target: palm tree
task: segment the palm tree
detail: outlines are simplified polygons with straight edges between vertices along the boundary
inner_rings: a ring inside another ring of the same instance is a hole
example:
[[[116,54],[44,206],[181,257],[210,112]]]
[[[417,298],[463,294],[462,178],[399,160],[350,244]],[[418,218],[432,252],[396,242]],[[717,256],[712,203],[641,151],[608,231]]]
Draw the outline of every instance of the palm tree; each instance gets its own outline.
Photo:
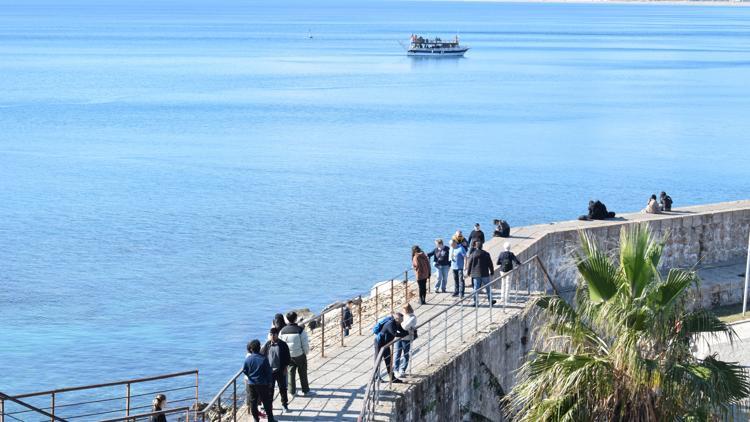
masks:
[[[721,361],[714,354],[698,359],[690,350],[701,336],[737,338],[732,328],[705,309],[692,309],[687,306],[687,291],[699,281],[694,270],[670,269],[665,278],[658,270],[664,242],[655,238],[646,224],[621,229],[619,257],[610,256],[584,231],[580,232],[581,249],[573,255],[581,279],[573,306],[558,296],[544,296],[535,302],[542,324],[538,333],[540,350],[533,351],[519,371],[517,383],[503,402],[509,419],[521,421],[706,421],[725,411],[731,404],[750,395],[750,383],[747,372],[739,364]]]

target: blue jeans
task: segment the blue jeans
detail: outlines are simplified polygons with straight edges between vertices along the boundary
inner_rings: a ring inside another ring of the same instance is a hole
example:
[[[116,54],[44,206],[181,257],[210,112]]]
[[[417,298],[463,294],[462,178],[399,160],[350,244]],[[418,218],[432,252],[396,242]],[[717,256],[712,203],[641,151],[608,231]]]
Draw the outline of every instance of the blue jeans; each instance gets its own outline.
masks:
[[[410,352],[411,340],[400,340],[395,343],[395,370],[399,370],[402,372],[406,372],[408,365],[410,357]],[[403,363],[401,359],[403,353]]]
[[[490,281],[490,277],[488,276],[486,277],[472,278],[473,291],[474,299],[474,306],[477,306],[479,290],[483,287],[485,287],[486,292],[490,305],[492,302],[492,293],[491,288],[489,285]]]
[[[436,293],[440,291],[445,292],[447,285],[447,281],[450,270],[450,266],[437,266],[437,281],[435,285],[435,291]]]

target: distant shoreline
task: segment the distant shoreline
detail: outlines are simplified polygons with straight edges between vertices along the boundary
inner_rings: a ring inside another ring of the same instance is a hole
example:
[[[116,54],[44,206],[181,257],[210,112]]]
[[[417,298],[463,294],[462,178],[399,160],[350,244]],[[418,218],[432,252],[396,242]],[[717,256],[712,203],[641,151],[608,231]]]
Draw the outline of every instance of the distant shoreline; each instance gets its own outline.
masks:
[[[660,5],[680,5],[703,6],[730,6],[745,7],[750,6],[750,1],[746,0],[741,1],[725,0],[633,0],[463,0],[467,2],[484,3],[550,3],[589,4],[599,3],[604,4],[637,4]]]

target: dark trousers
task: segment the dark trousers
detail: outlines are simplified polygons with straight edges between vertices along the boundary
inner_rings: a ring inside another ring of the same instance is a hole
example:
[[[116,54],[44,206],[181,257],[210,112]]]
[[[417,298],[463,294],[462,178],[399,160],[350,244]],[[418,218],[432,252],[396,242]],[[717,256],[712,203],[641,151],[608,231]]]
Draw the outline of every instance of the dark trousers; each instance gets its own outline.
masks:
[[[391,369],[391,347],[389,346],[384,348],[382,356],[382,360],[384,361],[387,371],[390,377],[393,378],[393,373]],[[376,366],[380,363],[377,360],[378,355],[382,347],[380,345],[376,339],[374,342],[374,354],[375,364]]]
[[[292,358],[288,369],[289,391],[292,395],[296,394],[296,375],[298,371],[301,385],[302,392],[307,393],[309,392],[308,376],[307,371],[307,361],[305,354]]]
[[[427,279],[423,279],[421,280],[417,280],[418,287],[419,289],[419,293],[420,303],[424,304],[426,302],[427,286]]]
[[[275,385],[278,385],[282,406],[287,406],[289,401],[288,399],[287,382],[287,369],[275,371],[273,372],[273,376],[274,384],[272,384],[271,393],[273,397],[273,392]]]
[[[273,385],[255,385],[247,384],[248,400],[250,408],[250,412],[255,422],[259,422],[260,416],[258,410],[259,401],[262,404],[269,422],[274,421],[273,412]]]
[[[452,269],[454,281],[454,295],[459,295],[464,298],[465,290],[465,285],[463,271],[462,269]]]

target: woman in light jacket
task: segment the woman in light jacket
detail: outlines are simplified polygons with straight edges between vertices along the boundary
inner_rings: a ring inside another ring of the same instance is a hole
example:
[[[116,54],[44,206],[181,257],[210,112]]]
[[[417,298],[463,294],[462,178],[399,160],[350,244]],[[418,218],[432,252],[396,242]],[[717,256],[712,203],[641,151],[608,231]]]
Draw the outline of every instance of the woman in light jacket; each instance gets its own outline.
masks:
[[[661,208],[657,199],[656,195],[651,195],[646,207],[643,211],[645,213],[653,214],[657,214],[661,213]]]
[[[412,264],[416,274],[416,277],[419,288],[419,296],[421,305],[426,303],[427,282],[431,275],[431,271],[429,259],[419,246],[415,245],[412,248]]]
[[[409,363],[411,343],[414,339],[417,321],[413,308],[407,303],[403,308],[404,314],[404,318],[401,325],[403,329],[409,332],[409,335],[399,340],[395,343],[395,362],[394,369],[396,377],[403,377],[406,372]]]

